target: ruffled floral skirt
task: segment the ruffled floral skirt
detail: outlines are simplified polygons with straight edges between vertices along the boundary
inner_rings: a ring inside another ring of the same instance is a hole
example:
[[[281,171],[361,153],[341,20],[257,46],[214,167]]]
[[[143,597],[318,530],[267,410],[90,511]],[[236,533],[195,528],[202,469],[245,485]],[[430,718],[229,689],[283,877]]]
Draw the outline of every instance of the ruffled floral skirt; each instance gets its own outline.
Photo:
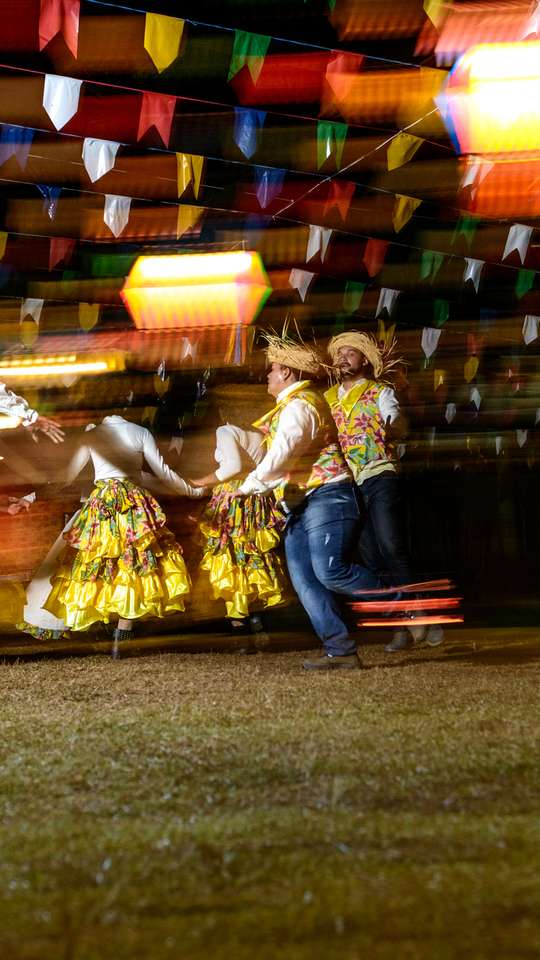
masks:
[[[74,523],[64,534],[67,545],[60,559],[57,571],[51,578],[53,587],[44,605],[45,609],[62,620],[69,630],[85,630],[97,621],[108,622],[110,618],[139,619],[143,617],[163,617],[169,613],[184,610],[184,600],[192,587],[179,544],[165,525],[166,519],[164,512],[150,493],[127,479],[113,479],[97,483]]]
[[[203,515],[200,530],[204,546],[201,568],[207,571],[215,598],[225,600],[228,618],[245,618],[254,610],[278,605],[284,601],[288,592],[288,580],[279,548],[282,531],[285,525],[285,516],[273,494],[255,494],[244,497],[232,497],[240,485],[240,480],[220,484],[214,487],[212,497]]]

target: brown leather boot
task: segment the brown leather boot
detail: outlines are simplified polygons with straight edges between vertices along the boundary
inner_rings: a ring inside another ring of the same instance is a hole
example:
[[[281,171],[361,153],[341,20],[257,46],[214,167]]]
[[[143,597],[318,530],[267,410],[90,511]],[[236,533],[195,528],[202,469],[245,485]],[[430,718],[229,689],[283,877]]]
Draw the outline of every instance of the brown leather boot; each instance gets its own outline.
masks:
[[[304,660],[303,665],[304,669],[309,670],[323,670],[325,671],[342,669],[347,670],[360,669],[361,663],[356,653],[348,656],[332,656],[326,653],[322,653],[318,658]]]

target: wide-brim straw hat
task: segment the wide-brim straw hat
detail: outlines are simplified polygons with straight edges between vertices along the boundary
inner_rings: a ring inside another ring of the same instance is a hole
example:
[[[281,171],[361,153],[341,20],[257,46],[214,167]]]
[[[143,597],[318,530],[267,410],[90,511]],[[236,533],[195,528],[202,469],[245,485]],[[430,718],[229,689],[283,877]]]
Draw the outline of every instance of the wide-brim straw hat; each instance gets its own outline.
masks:
[[[276,363],[301,373],[317,378],[323,377],[326,373],[328,368],[317,349],[309,344],[298,342],[286,336],[282,336],[265,332],[264,337],[267,343],[265,351],[269,363]]]
[[[395,355],[396,341],[392,340],[388,345],[381,347],[373,336],[356,330],[351,330],[334,336],[329,342],[327,349],[335,368],[337,364],[339,348],[349,347],[355,349],[363,355],[372,367],[375,379],[387,379],[399,364],[403,362],[402,358]]]

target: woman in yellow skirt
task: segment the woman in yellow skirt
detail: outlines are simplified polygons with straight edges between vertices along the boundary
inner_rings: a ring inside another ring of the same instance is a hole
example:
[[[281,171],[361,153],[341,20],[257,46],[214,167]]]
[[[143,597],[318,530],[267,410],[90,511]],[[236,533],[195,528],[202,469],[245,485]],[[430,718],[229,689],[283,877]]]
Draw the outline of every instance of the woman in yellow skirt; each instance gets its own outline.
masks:
[[[181,495],[199,497],[203,492],[191,487],[166,465],[149,430],[119,416],[110,416],[88,433],[67,468],[67,483],[71,483],[90,460],[94,464],[95,486],[78,514],[64,532],[66,546],[50,579],[53,587],[42,606],[70,630],[85,631],[97,622],[118,621],[114,636],[116,651],[119,640],[130,639],[133,621],[146,617],[163,617],[170,613],[183,610],[191,585],[180,547],[167,527],[165,514],[150,492],[131,479],[139,477],[144,459],[156,476],[172,490]]]
[[[282,531],[285,525],[285,515],[274,493],[263,495],[255,494],[240,498],[235,495],[243,479],[265,455],[263,434],[228,423],[217,428],[215,458],[219,466],[213,473],[190,482],[196,487],[212,487],[212,495],[201,522],[200,530],[204,546],[201,568],[207,571],[215,598],[224,600],[233,633],[243,632],[247,627],[261,638],[265,633],[261,619],[256,612],[283,603],[288,591],[288,580],[279,549]],[[248,644],[247,650],[251,652],[255,649]]]

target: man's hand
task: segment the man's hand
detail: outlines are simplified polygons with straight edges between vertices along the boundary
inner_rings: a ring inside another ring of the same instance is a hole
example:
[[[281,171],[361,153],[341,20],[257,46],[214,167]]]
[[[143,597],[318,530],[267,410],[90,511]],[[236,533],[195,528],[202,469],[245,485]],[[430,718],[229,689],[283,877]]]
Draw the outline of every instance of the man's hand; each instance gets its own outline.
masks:
[[[31,433],[32,439],[36,442],[38,441],[37,432],[40,431],[50,438],[55,443],[59,443],[63,442],[65,438],[65,434],[58,422],[52,419],[40,415],[29,428]]]
[[[16,515],[22,510],[28,511],[30,506],[30,502],[28,499],[24,498],[9,497],[9,505],[7,509],[8,514],[12,515]]]

